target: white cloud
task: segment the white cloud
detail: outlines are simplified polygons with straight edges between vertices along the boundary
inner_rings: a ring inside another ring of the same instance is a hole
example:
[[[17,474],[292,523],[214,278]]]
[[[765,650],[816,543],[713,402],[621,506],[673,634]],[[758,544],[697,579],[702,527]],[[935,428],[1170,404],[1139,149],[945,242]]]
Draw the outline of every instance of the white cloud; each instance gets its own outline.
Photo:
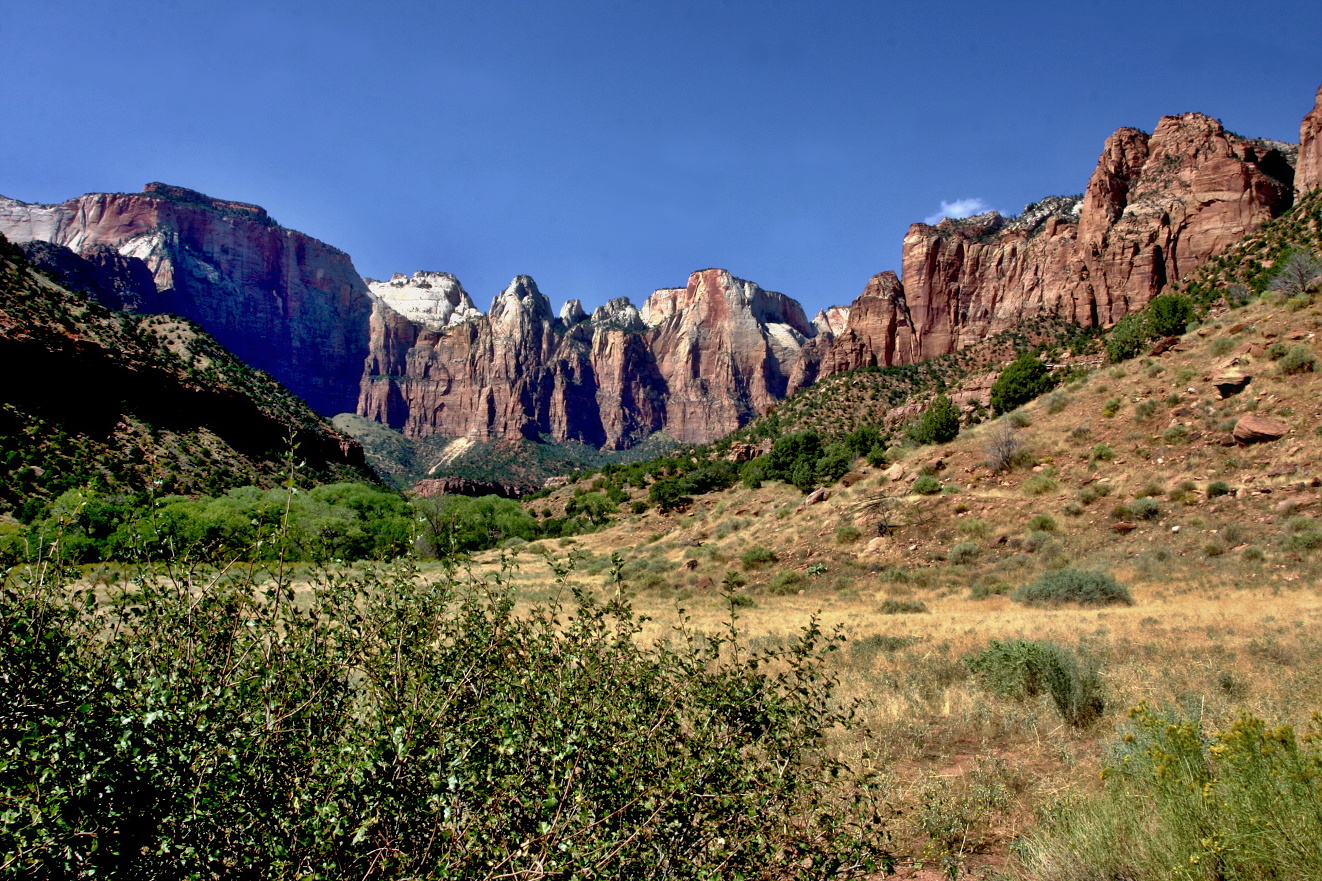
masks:
[[[938,224],[943,218],[965,218],[992,210],[990,205],[979,198],[968,198],[966,199],[958,199],[952,202],[942,201],[938,212],[926,218],[924,222],[930,225]]]

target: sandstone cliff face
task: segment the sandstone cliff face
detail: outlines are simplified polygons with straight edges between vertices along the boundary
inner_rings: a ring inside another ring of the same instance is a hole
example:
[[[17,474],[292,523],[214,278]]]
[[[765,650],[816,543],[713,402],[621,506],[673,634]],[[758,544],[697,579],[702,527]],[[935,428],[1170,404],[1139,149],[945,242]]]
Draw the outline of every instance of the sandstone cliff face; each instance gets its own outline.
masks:
[[[639,310],[626,297],[611,300],[586,317],[577,301],[567,303],[557,318],[531,278],[520,276],[494,301],[489,315],[442,327],[428,326],[399,313],[383,296],[372,314],[372,345],[359,402],[359,415],[394,426],[413,438],[436,434],[486,439],[514,438],[566,440],[623,449],[660,430],[682,441],[705,442],[729,432],[785,396],[802,347],[816,332],[796,302],[718,269],[693,273],[686,287],[656,291]]]
[[[1322,186],[1322,86],[1315,97],[1315,106],[1304,118],[1301,124],[1298,162],[1296,169],[1296,194],[1301,197],[1314,189]]]
[[[261,207],[215,199],[182,188],[150,183],[141,194],[89,194],[58,205],[32,205],[0,197],[0,233],[17,243],[41,240],[63,245],[90,260],[107,248],[144,264],[154,280],[155,291],[135,306],[143,312],[173,312],[195,321],[248,364],[266,370],[319,411],[330,414],[353,409],[365,355],[371,299],[346,254],[304,234],[278,226]]]
[[[846,327],[822,362],[825,374],[872,364],[902,364],[953,352],[1035,315],[1051,313],[1084,325],[1106,325],[1142,307],[1174,281],[1291,206],[1294,175],[1288,160],[1289,146],[1249,140],[1227,133],[1218,121],[1193,113],[1163,119],[1151,135],[1125,127],[1109,137],[1085,193],[1080,197],[1054,197],[1028,207],[1019,218],[1007,219],[995,213],[910,228],[903,245],[902,280],[886,274],[875,277],[851,308]]]

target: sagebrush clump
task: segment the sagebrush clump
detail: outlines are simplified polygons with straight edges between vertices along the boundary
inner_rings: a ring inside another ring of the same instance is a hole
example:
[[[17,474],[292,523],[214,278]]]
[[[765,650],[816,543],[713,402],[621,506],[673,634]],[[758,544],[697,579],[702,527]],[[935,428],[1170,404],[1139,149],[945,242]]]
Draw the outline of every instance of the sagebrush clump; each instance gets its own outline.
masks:
[[[1116,604],[1132,605],[1133,601],[1128,589],[1108,573],[1101,570],[1081,570],[1070,568],[1065,568],[1045,573],[1036,580],[1022,587],[1014,594],[1013,599],[1028,605],[1042,605],[1072,603],[1095,606]]]

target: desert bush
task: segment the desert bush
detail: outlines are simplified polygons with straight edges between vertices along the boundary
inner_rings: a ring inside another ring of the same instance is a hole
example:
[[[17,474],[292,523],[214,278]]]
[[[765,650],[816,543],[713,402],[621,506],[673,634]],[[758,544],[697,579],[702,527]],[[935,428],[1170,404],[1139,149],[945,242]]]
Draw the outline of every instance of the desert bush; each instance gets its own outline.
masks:
[[[927,606],[922,601],[887,598],[881,605],[879,610],[881,614],[916,614],[929,612]]]
[[[1167,497],[1170,501],[1178,503],[1188,503],[1195,499],[1197,488],[1194,482],[1185,480],[1179,483],[1167,492]]]
[[[910,433],[914,441],[920,444],[931,444],[948,443],[958,436],[960,428],[960,415],[958,409],[946,394],[938,394],[923,412],[921,417]]]
[[[1150,334],[1154,336],[1163,337],[1183,334],[1188,325],[1196,318],[1196,311],[1193,302],[1188,297],[1178,294],[1161,294],[1151,300],[1146,311],[1146,317]]]
[[[1113,461],[1116,456],[1115,452],[1111,447],[1104,443],[1098,443],[1092,449],[1089,456],[1089,460],[1093,462],[1100,461],[1106,462]]]
[[[1155,499],[1149,498],[1141,498],[1131,501],[1128,506],[1131,516],[1137,519],[1146,520],[1157,519],[1160,515],[1160,508],[1159,504]]]
[[[1134,412],[1134,419],[1138,422],[1144,422],[1152,418],[1155,414],[1158,405],[1156,401],[1152,399],[1146,399],[1135,405]]]
[[[1003,422],[993,428],[985,448],[987,459],[987,467],[995,474],[1018,467],[1027,467],[1033,463],[1034,458],[1015,432],[1013,427],[1007,422]]]
[[[1023,353],[1001,373],[993,384],[990,394],[990,400],[993,411],[998,415],[1007,413],[1049,391],[1054,383],[1047,365],[1031,353]]]
[[[759,569],[777,560],[777,556],[769,549],[760,545],[754,545],[745,551],[740,558],[743,568],[749,571]]]
[[[5,757],[0,769],[0,847],[7,875],[57,878],[373,877],[723,877],[733,868],[752,877],[785,872],[784,853],[797,854],[791,872],[816,879],[833,866],[878,852],[865,815],[848,807],[850,792],[832,781],[845,770],[824,748],[824,733],[853,721],[833,698],[834,676],[825,660],[836,643],[813,626],[779,646],[740,655],[720,651],[722,638],[684,632],[652,644],[639,639],[640,621],[623,601],[604,605],[577,590],[573,607],[522,608],[502,585],[429,577],[399,567],[315,575],[313,588],[295,604],[289,582],[186,582],[149,572],[103,601],[36,578],[11,577],[0,594],[0,699],[4,702]]]
[[[1322,272],[1322,261],[1305,249],[1293,251],[1280,265],[1280,269],[1276,272],[1268,286],[1269,290],[1277,292],[1289,297],[1302,296],[1307,299],[1311,291],[1309,286]]]
[[[953,545],[947,555],[948,561],[953,564],[964,565],[975,561],[980,553],[981,547],[977,542],[963,541]]]
[[[1078,517],[1085,513],[1085,508],[1079,501],[1068,501],[1062,507],[1062,512],[1069,516]]]
[[[981,582],[974,584],[970,590],[970,598],[974,600],[981,600],[993,596],[1001,596],[1009,593],[1013,590],[1010,585],[1004,582],[995,581],[997,582]]]
[[[1222,732],[1209,737],[1198,720],[1164,715],[1141,704],[1130,712],[1130,725],[1108,751],[1102,791],[1076,799],[1043,816],[1043,821],[1017,849],[1027,877],[1050,877],[1068,881],[1102,878],[1162,879],[1179,878],[1195,881],[1310,878],[1322,862],[1322,749],[1308,737],[1299,738],[1288,724],[1272,728],[1247,713]]]
[[[1151,338],[1147,323],[1142,315],[1132,313],[1122,317],[1107,335],[1104,346],[1108,360],[1115,364],[1134,357],[1142,352]]]
[[[1322,547],[1322,524],[1312,518],[1301,516],[1294,516],[1287,521],[1285,542],[1286,546],[1293,550],[1314,550]]]
[[[1247,562],[1261,562],[1265,560],[1266,556],[1262,549],[1254,546],[1250,546],[1243,549],[1241,553],[1241,559]]]
[[[1082,504],[1087,505],[1100,498],[1108,496],[1111,491],[1110,485],[1105,483],[1095,482],[1082,487],[1077,494],[1077,498]]]
[[[1076,603],[1081,605],[1096,606],[1117,604],[1132,605],[1132,600],[1128,588],[1116,581],[1114,577],[1102,570],[1080,570],[1072,568],[1065,568],[1045,573],[1034,581],[1020,588],[1013,596],[1013,600],[1029,605],[1045,605],[1061,603]]]
[[[960,521],[956,527],[957,534],[971,539],[984,540],[988,538],[992,532],[992,528],[991,524],[984,520],[978,519],[966,519]]]
[[[851,659],[858,663],[869,663],[881,652],[890,653],[900,650],[914,644],[916,640],[911,637],[898,637],[879,634],[872,634],[866,637],[849,641],[848,652]]]
[[[1230,485],[1224,481],[1215,481],[1208,484],[1206,492],[1209,499],[1232,494],[1234,491]]]
[[[1109,399],[1103,404],[1102,415],[1107,418],[1114,417],[1123,405],[1123,399],[1118,397],[1114,397]]]
[[[858,540],[862,535],[861,530],[852,525],[846,525],[840,527],[835,534],[835,539],[838,544],[850,544]]]
[[[775,575],[767,584],[766,592],[772,595],[788,595],[798,593],[807,580],[804,574],[795,570],[783,570]]]
[[[1072,429],[1068,434],[1068,438],[1071,442],[1078,443],[1083,443],[1092,438],[1092,430],[1090,426],[1084,425],[1079,425]]]
[[[1021,409],[1016,409],[1007,414],[1004,418],[1015,428],[1024,428],[1029,427],[1033,424],[1031,416],[1025,411]]]
[[[1025,481],[1023,485],[1025,491],[1031,495],[1038,496],[1056,491],[1060,487],[1053,467],[1047,467],[1042,471]]]
[[[964,658],[964,663],[989,691],[1018,700],[1027,700],[1045,692],[1050,695],[1062,718],[1074,727],[1086,727],[1100,718],[1106,706],[1100,673],[1095,664],[1080,664],[1079,658],[1054,642],[1013,639],[1004,641],[991,641],[987,648]]]
[[[1162,439],[1165,443],[1175,445],[1188,443],[1190,439],[1190,431],[1185,425],[1178,424],[1169,427],[1162,433]]]
[[[1037,514],[1029,521],[1028,528],[1031,530],[1041,531],[1049,533],[1053,533],[1058,530],[1058,526],[1054,518],[1047,514]]]
[[[1159,479],[1154,478],[1147,481],[1135,494],[1135,498],[1143,498],[1163,495],[1167,491],[1164,482]]]
[[[1281,372],[1286,375],[1307,372],[1313,372],[1316,368],[1317,358],[1307,345],[1293,345],[1287,350],[1278,361],[1278,365]]]
[[[942,488],[941,482],[931,475],[924,474],[916,478],[912,485],[913,492],[925,495],[933,495],[939,493]]]
[[[1209,345],[1209,351],[1215,357],[1222,357],[1228,354],[1235,348],[1236,341],[1233,337],[1223,337],[1214,338]]]

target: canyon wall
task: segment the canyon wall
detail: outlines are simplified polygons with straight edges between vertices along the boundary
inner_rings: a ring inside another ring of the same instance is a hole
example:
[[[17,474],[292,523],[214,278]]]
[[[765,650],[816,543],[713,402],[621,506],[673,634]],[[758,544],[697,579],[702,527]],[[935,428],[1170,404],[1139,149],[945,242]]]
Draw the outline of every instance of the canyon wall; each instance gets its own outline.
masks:
[[[434,434],[489,440],[514,439],[577,441],[599,447],[628,448],[659,430],[680,441],[704,443],[732,431],[785,396],[803,344],[818,333],[796,302],[716,268],[693,273],[685,287],[658,290],[638,309],[626,298],[615,298],[587,317],[576,300],[566,303],[558,316],[530,277],[519,276],[495,300],[488,315],[477,314],[462,288],[435,286],[433,272],[370,287],[377,298],[371,319],[371,349],[361,387],[357,413],[418,438]],[[446,315],[429,323],[406,317],[403,308],[416,315]]]
[[[850,310],[848,323],[821,366],[824,374],[870,365],[902,364],[953,352],[1034,316],[1050,313],[1084,325],[1107,325],[1142,307],[1198,264],[1217,254],[1291,207],[1294,192],[1293,145],[1241,138],[1226,131],[1215,119],[1193,113],[1162,119],[1151,136],[1132,128],[1119,129],[1108,140],[1083,196],[1050,198],[1026,208],[1020,217],[1007,219],[994,212],[965,219],[912,225],[903,243],[901,278],[887,273],[874,277]],[[1322,114],[1313,110],[1314,130]]]
[[[44,241],[62,245],[87,258],[104,260],[106,248],[140,262],[152,276],[156,290],[128,305],[137,311],[174,313],[193,320],[249,365],[265,370],[324,415],[353,409],[367,351],[371,298],[347,254],[302,233],[280,227],[259,206],[214,199],[191,190],[153,182],[139,194],[89,194],[58,205],[34,205],[0,197],[0,233],[15,243]]]

